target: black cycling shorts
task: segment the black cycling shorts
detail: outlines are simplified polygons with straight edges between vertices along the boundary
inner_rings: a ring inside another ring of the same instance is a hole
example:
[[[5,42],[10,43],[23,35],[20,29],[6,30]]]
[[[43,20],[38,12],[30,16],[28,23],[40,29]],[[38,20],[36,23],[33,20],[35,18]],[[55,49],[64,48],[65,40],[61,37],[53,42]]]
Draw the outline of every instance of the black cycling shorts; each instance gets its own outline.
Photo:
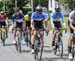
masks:
[[[57,29],[62,28],[61,23],[60,21],[56,22],[57,21],[53,21],[55,29],[56,27]]]
[[[16,22],[16,28],[20,28],[22,31],[23,27],[23,22],[20,23]]]
[[[30,21],[26,22],[26,28],[28,26],[30,29]]]
[[[35,29],[43,29],[44,28],[43,23],[43,21],[34,21],[34,25]]]
[[[5,26],[6,26],[6,22],[4,21],[0,21],[0,27]]]

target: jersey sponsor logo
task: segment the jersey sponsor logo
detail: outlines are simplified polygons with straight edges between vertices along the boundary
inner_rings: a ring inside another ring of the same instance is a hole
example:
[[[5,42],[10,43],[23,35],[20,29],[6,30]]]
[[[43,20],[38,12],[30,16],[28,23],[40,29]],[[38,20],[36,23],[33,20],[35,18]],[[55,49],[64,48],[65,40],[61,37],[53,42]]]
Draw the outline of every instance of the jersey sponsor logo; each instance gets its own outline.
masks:
[[[20,23],[23,22],[23,19],[15,19],[15,21]]]

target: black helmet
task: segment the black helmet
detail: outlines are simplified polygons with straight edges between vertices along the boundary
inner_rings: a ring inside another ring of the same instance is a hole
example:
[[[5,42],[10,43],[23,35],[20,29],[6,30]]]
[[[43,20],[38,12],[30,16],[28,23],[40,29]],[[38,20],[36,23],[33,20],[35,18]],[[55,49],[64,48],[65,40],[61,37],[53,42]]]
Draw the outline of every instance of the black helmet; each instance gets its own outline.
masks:
[[[57,6],[56,8],[55,6],[55,11],[57,12],[61,12],[59,11],[61,10],[59,6]]]
[[[37,6],[36,8],[36,12],[42,12],[43,10],[42,11],[42,6]]]
[[[19,8],[15,8],[14,10],[15,12],[19,12],[21,10]]]
[[[30,17],[32,15],[32,11],[28,11],[27,15],[28,14]]]

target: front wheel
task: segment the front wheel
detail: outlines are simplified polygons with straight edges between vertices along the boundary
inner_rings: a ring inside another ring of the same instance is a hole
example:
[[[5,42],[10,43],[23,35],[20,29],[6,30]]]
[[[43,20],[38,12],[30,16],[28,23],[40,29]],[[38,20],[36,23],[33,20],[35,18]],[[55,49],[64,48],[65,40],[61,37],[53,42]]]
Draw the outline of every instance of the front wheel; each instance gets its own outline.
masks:
[[[59,43],[59,49],[58,47],[59,51],[59,54],[62,59],[63,53],[63,44],[61,40]]]
[[[2,32],[2,34],[1,38],[3,42],[3,46],[5,46],[6,34],[5,32]]]
[[[41,41],[40,48],[40,61],[41,61],[42,57],[43,49],[44,45],[44,41]]]
[[[18,49],[21,54],[21,40],[19,38],[18,43]]]

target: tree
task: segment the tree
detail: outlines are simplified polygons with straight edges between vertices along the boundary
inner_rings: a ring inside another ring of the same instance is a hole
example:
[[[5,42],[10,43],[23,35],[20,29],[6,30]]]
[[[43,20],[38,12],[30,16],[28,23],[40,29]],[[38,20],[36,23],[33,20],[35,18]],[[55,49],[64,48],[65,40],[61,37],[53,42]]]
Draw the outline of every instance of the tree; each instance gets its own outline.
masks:
[[[48,8],[48,0],[33,0],[34,7],[36,7],[39,3],[42,7],[43,6]]]
[[[59,4],[63,4],[66,8],[67,7],[71,9],[75,8],[75,0],[55,0],[59,2]]]

